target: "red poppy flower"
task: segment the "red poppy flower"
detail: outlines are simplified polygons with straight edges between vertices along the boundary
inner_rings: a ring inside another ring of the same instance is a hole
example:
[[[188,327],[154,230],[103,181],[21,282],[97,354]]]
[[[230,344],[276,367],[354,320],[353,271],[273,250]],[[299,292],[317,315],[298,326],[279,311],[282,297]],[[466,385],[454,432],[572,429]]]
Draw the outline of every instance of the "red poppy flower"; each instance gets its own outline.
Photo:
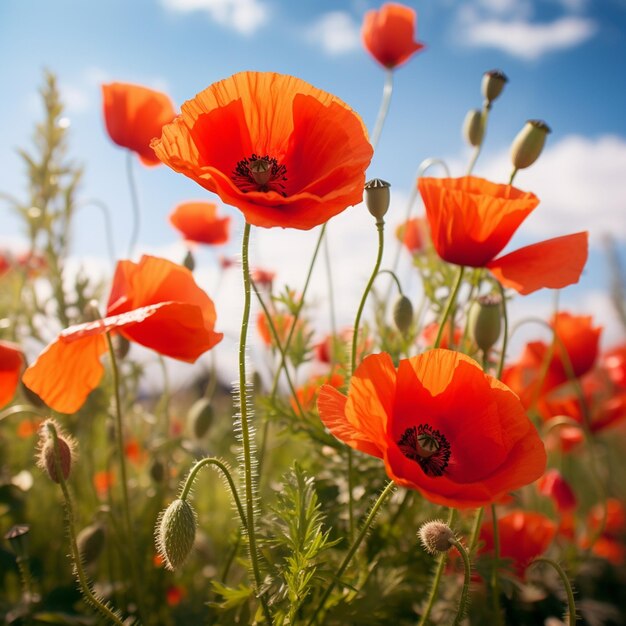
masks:
[[[110,489],[112,488],[116,481],[116,477],[114,473],[110,471],[97,471],[93,477],[93,483],[98,497],[104,499],[107,495]]]
[[[11,269],[11,263],[7,254],[0,252],[0,277],[6,273]]]
[[[276,313],[272,315],[272,321],[280,342],[283,347],[294,319],[292,315],[283,313]],[[274,345],[274,339],[266,316],[264,312],[260,311],[257,317],[257,328],[259,335],[266,346],[271,347]]]
[[[602,360],[601,364],[609,376],[612,382],[618,387],[626,390],[626,344],[623,344],[606,352],[602,356]]]
[[[81,407],[89,393],[98,386],[103,373],[100,358],[107,348],[104,334],[110,331],[119,332],[122,336],[170,357],[192,363],[203,353],[218,343],[224,335],[213,330],[216,317],[213,302],[196,284],[190,271],[169,261],[144,255],[138,264],[131,261],[120,261],[116,269],[105,318],[95,321],[73,326],[63,331],[56,340],[49,345],[26,371],[23,377],[24,384],[37,393],[46,404],[59,412],[72,413]]]
[[[218,217],[216,204],[200,201],[195,202],[187,202],[179,204],[171,214],[169,218],[171,223],[183,236],[188,241],[212,245],[225,244],[229,238],[230,217]]]
[[[11,342],[0,340],[0,408],[4,406],[10,402],[15,394],[24,364],[24,358],[22,350],[18,345]]]
[[[436,503],[457,507],[478,507],[497,500],[509,492],[535,480],[543,473],[546,461],[545,448],[517,396],[503,384],[485,373],[475,361],[458,352],[436,349],[400,362],[397,372],[388,353],[371,355],[365,358],[353,374],[347,398],[331,386],[323,385],[318,398],[318,409],[322,420],[333,435],[351,447],[384,460],[388,475],[400,485],[420,491],[426,498]]]
[[[396,234],[397,238],[411,254],[415,254],[423,250],[425,246],[424,242],[427,226],[423,218],[411,218],[397,227]]]
[[[365,14],[361,33],[364,46],[377,62],[387,69],[393,69],[408,61],[415,53],[424,48],[424,44],[414,41],[416,29],[416,12],[411,8],[402,4],[386,3],[378,10],[370,10]]]
[[[258,287],[263,287],[271,290],[272,284],[276,276],[276,272],[256,267],[250,270],[250,277]]]
[[[574,511],[577,505],[577,500],[572,488],[557,469],[549,469],[539,480],[537,486],[540,493],[552,499],[557,509],[561,513]]]
[[[626,508],[623,502],[615,498],[608,498],[606,502],[606,516],[603,534],[613,538],[620,538],[626,531]],[[588,527],[592,530],[598,529],[604,516],[603,508],[603,504],[596,504],[590,509],[587,519]]]
[[[166,94],[138,85],[116,82],[102,85],[104,119],[109,136],[113,142],[136,153],[144,165],[151,166],[160,164],[160,160],[156,157],[150,143],[153,138],[160,136],[163,125],[172,121],[176,114],[170,99]]]
[[[159,158],[174,170],[186,175],[208,190],[217,193],[224,203],[238,207],[250,224],[266,227],[278,226],[308,229],[323,223],[349,206],[359,203],[362,198],[366,170],[373,153],[363,122],[343,101],[297,78],[273,73],[242,72],[212,85],[182,106],[181,115],[163,129],[162,137],[151,144]]]
[[[541,555],[547,550],[557,531],[557,525],[547,517],[538,513],[519,510],[514,510],[499,518],[498,523],[500,542],[500,555],[502,559],[511,559],[518,578],[523,579],[526,568],[533,559]],[[482,553],[493,551],[493,524],[490,519],[481,525],[480,540],[484,544],[480,551]]]
[[[522,294],[529,294],[541,288],[562,288],[578,281],[587,260],[588,232],[583,232],[552,239],[521,248],[502,257],[495,258],[507,244],[519,226],[538,204],[539,200],[534,194],[522,191],[510,185],[499,185],[477,177],[468,176],[460,178],[420,178],[419,189],[424,202],[434,247],[441,258],[450,263],[473,267],[487,267],[504,286],[512,288]]]
[[[305,413],[314,409],[317,396],[321,385],[326,384],[338,389],[342,387],[345,383],[345,377],[341,374],[337,372],[331,372],[327,374],[313,376],[303,385],[296,389],[296,395],[300,406]],[[293,398],[290,403],[294,411],[298,412],[298,406]]]
[[[420,333],[419,342],[426,347],[431,347],[434,345],[439,329],[439,323],[435,321],[425,326]],[[445,325],[442,335],[440,345],[441,348],[449,348],[450,330],[450,325],[448,321]],[[461,342],[463,334],[462,329],[457,326],[455,326],[453,334],[453,342],[457,347]]]

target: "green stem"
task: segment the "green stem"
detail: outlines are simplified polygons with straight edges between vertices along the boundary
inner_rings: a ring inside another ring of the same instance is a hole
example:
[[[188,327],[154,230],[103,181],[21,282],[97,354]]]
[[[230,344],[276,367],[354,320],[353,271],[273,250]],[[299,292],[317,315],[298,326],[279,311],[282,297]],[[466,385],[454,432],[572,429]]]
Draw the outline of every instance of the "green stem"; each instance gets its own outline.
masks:
[[[487,103],[483,108],[481,113],[482,117],[483,131],[483,137],[480,144],[475,148],[474,152],[469,164],[467,172],[467,176],[471,175],[478,158],[481,152],[482,147],[484,142],[484,136],[486,132],[490,108],[490,104]]]
[[[324,252],[326,276],[328,287],[329,308],[330,318],[330,325],[331,337],[335,338],[337,333],[337,327],[335,309],[334,289],[332,275],[332,269],[328,239],[328,236],[324,240]],[[331,370],[335,364],[334,361],[334,350],[331,350],[330,359]]]
[[[432,582],[426,607],[418,622],[418,626],[425,626],[428,620],[436,599],[441,579],[447,558],[447,552],[439,554],[437,565]],[[456,511],[454,509],[450,509],[447,522],[448,526],[451,527],[454,521]]]
[[[445,325],[455,304],[462,281],[465,268],[464,266],[459,266],[457,277],[453,288],[450,293],[442,318],[439,323],[438,333],[434,344],[434,348],[438,348],[442,339]]]
[[[450,543],[456,547],[462,557],[464,566],[464,579],[463,586],[456,616],[452,626],[459,626],[465,615],[469,596],[469,589],[471,577],[471,568],[469,556],[467,551],[460,541],[456,539],[451,539]]]
[[[244,227],[242,246],[242,263],[244,290],[244,306],[242,318],[239,348],[239,399],[241,438],[244,466],[243,472],[245,485],[247,529],[250,559],[255,583],[255,592],[261,603],[266,621],[271,625],[273,621],[265,596],[261,591],[261,583],[262,583],[255,529],[255,488],[253,471],[252,448],[246,391],[247,380],[246,373],[246,344],[251,302],[249,264],[248,252],[251,226],[247,221]]]
[[[515,177],[518,171],[518,168],[514,168],[511,173],[508,183],[508,185],[512,185]]]
[[[367,534],[381,507],[389,495],[393,492],[394,486],[393,481],[389,481],[385,488],[381,493],[372,507],[358,535],[351,546],[332,581],[317,606],[311,618],[308,623],[308,626],[312,626],[316,621],[317,616],[324,608],[326,602],[347,568],[356,552]]]
[[[493,530],[493,539],[494,557],[490,581],[492,597],[492,607],[494,614],[494,623],[498,625],[502,624],[502,619],[499,595],[499,579],[498,575],[500,555],[500,538],[496,507],[494,503],[491,506]]]
[[[128,253],[128,257],[131,257],[138,239],[141,218],[138,195],[133,169],[133,154],[131,151],[127,151],[126,158],[126,169],[127,177],[131,199],[131,206],[133,218],[131,236],[129,242]]]
[[[379,110],[373,131],[371,137],[371,143],[373,148],[376,149],[378,143],[388,114],[393,90],[393,69],[386,69],[385,81],[383,89],[383,93]]]
[[[123,626],[122,620],[107,606],[99,600],[92,590],[83,568],[81,557],[77,543],[77,537],[75,527],[75,518],[71,499],[63,471],[58,436],[56,429],[52,423],[48,422],[47,426],[48,430],[52,437],[54,448],[54,459],[56,475],[58,479],[64,497],[67,519],[67,524],[70,540],[70,546],[76,574],[81,590],[87,601],[109,622],[119,626]]]
[[[482,521],[484,513],[484,507],[479,507],[476,511],[472,527],[469,544],[469,552],[471,556],[476,549],[481,526]]]
[[[399,293],[400,296],[404,296],[401,284],[396,274],[393,270],[385,269],[378,271],[377,277],[378,276],[382,274],[390,274],[398,289]]]
[[[575,626],[577,620],[575,600],[571,584],[568,577],[560,564],[553,560],[546,557],[537,557],[532,561],[531,565],[535,563],[545,563],[553,567],[559,576],[565,588],[568,604],[568,626]]]
[[[496,378],[500,380],[501,378],[505,362],[508,340],[508,327],[509,329],[507,310],[505,292],[504,288],[499,281],[496,281],[502,301],[501,304],[502,308],[503,328],[503,338],[500,357],[498,365],[497,374]]]

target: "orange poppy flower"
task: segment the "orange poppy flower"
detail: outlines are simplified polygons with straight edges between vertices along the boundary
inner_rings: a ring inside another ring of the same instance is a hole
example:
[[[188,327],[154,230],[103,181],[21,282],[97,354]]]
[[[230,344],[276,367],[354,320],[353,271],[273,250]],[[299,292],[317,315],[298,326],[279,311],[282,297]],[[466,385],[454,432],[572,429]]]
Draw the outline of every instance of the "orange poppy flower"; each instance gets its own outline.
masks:
[[[238,207],[250,224],[266,227],[278,226],[308,229],[323,223],[349,206],[361,202],[367,168],[373,153],[363,121],[343,101],[294,77],[272,73],[242,72],[212,85],[184,104],[180,116],[164,128],[160,139],[153,141],[152,146],[160,159],[174,170],[186,175],[208,190],[217,193],[224,203]]]
[[[467,176],[460,178],[420,178],[419,189],[424,202],[433,244],[439,256],[447,262],[463,266],[488,268],[501,284],[525,295],[542,288],[560,288],[578,282],[587,259],[588,233],[583,232],[560,237],[527,246],[499,258],[495,258],[507,244],[520,225],[539,203],[539,199],[532,193],[522,191],[510,185],[500,185],[474,176]]]
[[[523,579],[526,568],[533,559],[541,555],[546,551],[556,534],[557,525],[547,517],[539,513],[515,510],[504,515],[498,519],[498,525],[500,541],[500,558],[505,559],[511,559],[515,572],[519,578]],[[481,525],[480,538],[483,545],[479,552],[483,553],[493,551],[493,524],[490,519]]]
[[[416,26],[416,12],[411,8],[402,4],[386,3],[378,10],[370,10],[365,14],[361,33],[364,46],[374,59],[384,67],[388,69],[393,69],[408,61],[415,53],[424,48],[424,44],[414,41]]]
[[[397,227],[396,234],[397,238],[411,254],[415,254],[424,250],[425,245],[424,240],[427,227],[424,218],[411,218]]]
[[[170,222],[183,236],[185,240],[193,242],[214,245],[224,244],[228,241],[231,217],[217,217],[217,206],[212,203],[201,201],[187,202],[179,204],[171,214],[169,218]]]
[[[539,478],[545,469],[546,457],[544,446],[518,398],[510,389],[484,372],[475,361],[458,352],[436,349],[400,362],[397,371],[388,353],[367,356],[353,374],[347,398],[329,385],[322,386],[317,400],[320,418],[333,435],[351,447],[384,460],[388,476],[400,485],[417,490],[432,502],[455,507],[477,507],[496,501],[508,493]]]
[[[326,374],[313,376],[303,385],[296,389],[296,395],[300,406],[304,412],[312,411],[315,406],[316,399],[321,385],[326,384],[338,389],[344,385],[345,381],[345,377],[341,374],[337,372],[330,372]],[[298,406],[293,398],[290,403],[294,411],[298,413]]]
[[[281,313],[276,313],[272,315],[272,321],[282,347],[284,345],[294,319],[292,315]],[[264,311],[259,311],[257,318],[257,328],[259,335],[266,346],[270,347],[274,345],[274,341],[268,321]]]
[[[98,497],[104,499],[116,482],[116,475],[111,471],[97,471],[93,476],[93,483]]]
[[[162,354],[182,361],[193,362],[203,353],[218,343],[224,335],[213,331],[216,317],[213,302],[196,284],[190,271],[167,260],[144,255],[138,264],[127,260],[118,262],[107,307],[106,318],[73,326],[63,331],[56,340],[49,345],[26,371],[23,377],[24,384],[37,393],[46,404],[59,412],[72,413],[80,408],[91,391],[97,387],[103,374],[100,358],[107,349],[105,333],[112,331]]]
[[[440,326],[438,322],[434,321],[425,326],[420,333],[419,340],[420,344],[426,347],[432,347],[436,340]],[[444,348],[449,348],[450,330],[450,323],[446,322],[439,347]],[[460,345],[463,334],[462,328],[455,326],[453,334],[453,341],[456,346]]]
[[[170,98],[166,94],[138,85],[117,82],[102,85],[104,118],[107,131],[112,141],[118,145],[136,153],[144,165],[151,166],[160,164],[160,160],[156,157],[150,143],[153,138],[160,136],[163,125],[172,121],[176,114]]]
[[[0,340],[0,408],[4,406],[10,402],[15,394],[24,364],[24,358],[22,350],[18,345],[11,342]]]

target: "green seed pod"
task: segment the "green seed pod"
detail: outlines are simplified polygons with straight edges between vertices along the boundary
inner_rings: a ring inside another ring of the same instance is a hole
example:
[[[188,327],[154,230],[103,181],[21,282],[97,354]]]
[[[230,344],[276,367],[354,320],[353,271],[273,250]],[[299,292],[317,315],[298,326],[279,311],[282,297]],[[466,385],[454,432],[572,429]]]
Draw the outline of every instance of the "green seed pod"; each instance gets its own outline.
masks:
[[[398,330],[404,334],[409,330],[413,321],[413,307],[411,301],[406,296],[401,295],[395,303],[393,309],[393,319]]]
[[[84,565],[88,565],[96,561],[104,548],[106,536],[105,529],[101,524],[96,523],[88,526],[81,530],[77,537],[77,543],[81,559]]]
[[[190,249],[188,249],[183,262],[183,266],[193,272],[196,266],[194,255]]]
[[[189,555],[194,543],[197,523],[195,511],[187,500],[177,499],[172,502],[158,518],[156,530],[156,546],[159,553],[164,559],[166,568],[172,570],[178,569],[185,561]]]
[[[539,157],[544,147],[547,135],[552,131],[547,124],[540,120],[529,120],[513,141],[511,148],[511,159],[515,169],[523,169],[528,167],[534,163]]]
[[[376,218],[377,222],[382,222],[384,216],[387,212],[390,204],[390,184],[380,179],[372,179],[365,184],[365,202],[368,209],[372,216]]]
[[[204,437],[212,424],[214,416],[214,412],[209,399],[203,397],[197,400],[190,408],[187,417],[188,423],[195,438],[200,439]]]
[[[491,294],[480,297],[472,303],[468,316],[469,329],[472,337],[479,348],[484,352],[488,352],[498,340],[501,332],[501,312],[502,298],[497,294]]]
[[[481,90],[487,106],[490,107],[492,102],[500,95],[503,90],[505,85],[508,81],[507,76],[500,70],[492,70],[484,73],[482,79]]]
[[[470,110],[466,115],[463,127],[463,134],[465,139],[471,146],[476,147],[480,146],[483,142],[485,126],[484,125],[484,118],[481,111],[477,110]]]

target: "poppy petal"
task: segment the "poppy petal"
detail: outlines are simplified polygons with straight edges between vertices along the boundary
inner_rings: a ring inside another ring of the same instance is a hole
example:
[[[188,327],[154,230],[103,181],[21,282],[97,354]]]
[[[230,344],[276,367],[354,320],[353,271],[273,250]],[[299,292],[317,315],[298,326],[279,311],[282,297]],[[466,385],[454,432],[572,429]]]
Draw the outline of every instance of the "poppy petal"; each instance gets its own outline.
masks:
[[[20,376],[24,363],[23,353],[18,345],[7,341],[0,341],[0,407],[2,407],[11,401],[14,395],[18,385]]]
[[[188,241],[214,245],[225,244],[229,238],[230,217],[217,217],[217,206],[211,202],[198,201],[196,202],[187,202],[179,204],[169,217],[170,222],[183,236]]]
[[[525,296],[541,288],[559,289],[578,282],[586,262],[588,253],[588,231],[555,238],[527,246],[492,261],[486,265],[503,286],[512,288]]]

